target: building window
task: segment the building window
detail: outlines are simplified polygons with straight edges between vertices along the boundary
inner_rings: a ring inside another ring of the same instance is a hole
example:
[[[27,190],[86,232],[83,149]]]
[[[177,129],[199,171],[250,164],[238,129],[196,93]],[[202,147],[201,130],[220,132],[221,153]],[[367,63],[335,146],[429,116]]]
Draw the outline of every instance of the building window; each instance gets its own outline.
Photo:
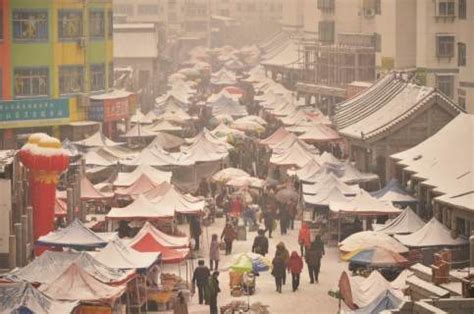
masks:
[[[159,5],[151,5],[145,4],[143,5],[138,5],[137,8],[137,14],[140,15],[155,15],[159,14]]]
[[[77,39],[83,35],[83,31],[82,26],[83,25],[82,18],[82,12],[79,10],[60,10],[58,14],[58,36],[60,40],[66,40]]]
[[[36,10],[32,11],[26,10],[13,10],[13,39],[18,40],[34,41],[39,40],[43,41],[48,39],[48,11],[40,11]]]
[[[108,68],[108,85],[109,89],[112,89],[114,86],[114,67],[113,63],[109,63]]]
[[[69,66],[59,66],[59,90],[60,94],[73,94],[83,92],[84,78],[84,71],[83,66],[71,65],[73,66],[67,65]]]
[[[103,64],[95,64],[90,66],[91,86],[91,91],[100,91],[105,89],[105,65]]]
[[[442,17],[454,17],[455,15],[455,4],[454,0],[439,0],[437,4],[437,16]]]
[[[104,11],[100,11],[94,10],[90,12],[90,17],[89,24],[90,32],[90,36],[94,38],[104,38],[105,32],[105,24]]]
[[[453,97],[454,85],[454,77],[451,75],[438,75],[437,74],[436,79],[437,88],[443,93],[447,96],[451,98]]]
[[[14,84],[15,96],[20,97],[47,96],[49,95],[49,70],[47,67],[41,68],[20,68],[14,69]]]
[[[466,55],[467,57],[466,50],[466,44],[464,43],[458,43],[458,66],[466,66]]]
[[[319,22],[319,40],[322,42],[328,43],[332,43],[334,42],[335,32],[335,25],[334,21],[323,21]]]
[[[129,4],[116,4],[118,5],[114,5],[114,9],[115,13],[119,14],[128,15],[133,15],[133,5]]]
[[[467,1],[465,0],[459,0],[458,7],[458,18],[461,19],[466,19],[467,15]]]
[[[454,44],[455,40],[454,36],[446,35],[437,35],[437,57],[450,58],[454,56]]]
[[[108,21],[107,29],[108,37],[109,39],[113,38],[113,11],[109,9],[107,17]]]
[[[382,14],[381,4],[381,0],[375,0],[374,7],[375,14],[380,15]]]
[[[317,6],[319,10],[326,11],[334,11],[335,7],[335,1],[333,0],[318,0]]]

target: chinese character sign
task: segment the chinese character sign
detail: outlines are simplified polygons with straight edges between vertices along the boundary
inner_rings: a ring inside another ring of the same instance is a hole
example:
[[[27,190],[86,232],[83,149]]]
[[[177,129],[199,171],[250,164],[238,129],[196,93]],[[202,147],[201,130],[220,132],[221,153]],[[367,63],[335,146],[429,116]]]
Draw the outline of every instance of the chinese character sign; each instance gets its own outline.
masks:
[[[0,122],[15,122],[37,120],[45,120],[68,119],[70,115],[69,106],[69,99],[29,99],[26,100],[0,101]]]

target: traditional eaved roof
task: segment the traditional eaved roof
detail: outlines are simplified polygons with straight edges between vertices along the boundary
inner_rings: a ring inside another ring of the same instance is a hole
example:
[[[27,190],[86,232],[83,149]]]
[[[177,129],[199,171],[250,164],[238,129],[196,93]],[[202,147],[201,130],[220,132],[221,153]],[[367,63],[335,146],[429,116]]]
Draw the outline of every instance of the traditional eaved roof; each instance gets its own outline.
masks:
[[[405,121],[427,106],[431,106],[435,102],[440,105],[454,117],[463,110],[446,96],[431,87],[419,86],[408,82],[402,78],[396,73],[390,73],[376,83],[371,87],[358,95],[338,105],[334,119],[340,134],[352,138],[363,140],[368,140],[382,135],[389,130],[402,127]]]

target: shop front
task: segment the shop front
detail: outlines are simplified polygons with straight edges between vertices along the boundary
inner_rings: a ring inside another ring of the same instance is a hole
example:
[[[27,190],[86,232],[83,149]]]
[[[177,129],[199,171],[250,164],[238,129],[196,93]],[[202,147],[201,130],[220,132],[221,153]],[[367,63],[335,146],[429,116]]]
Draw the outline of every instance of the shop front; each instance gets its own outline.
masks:
[[[90,98],[89,119],[93,121],[103,122],[102,131],[107,137],[113,139],[117,139],[119,135],[118,126],[121,122],[127,129],[133,111],[134,112],[136,105],[135,94],[130,92],[122,91],[114,91],[109,93],[91,96]]]
[[[11,149],[15,148],[19,145],[18,140],[21,140],[22,136],[28,134],[36,132],[44,132],[56,137],[60,136],[59,126],[71,122],[71,99],[65,98],[56,99],[40,98],[36,99],[22,99],[16,100],[0,101],[0,149]]]

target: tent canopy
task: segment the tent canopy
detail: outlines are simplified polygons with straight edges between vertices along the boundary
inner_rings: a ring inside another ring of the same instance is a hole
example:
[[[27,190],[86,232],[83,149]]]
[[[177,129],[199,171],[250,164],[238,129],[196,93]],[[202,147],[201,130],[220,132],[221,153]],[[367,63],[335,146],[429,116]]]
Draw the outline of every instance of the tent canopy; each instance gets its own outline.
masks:
[[[148,165],[139,165],[134,171],[130,172],[118,172],[117,177],[113,182],[114,186],[130,186],[136,183],[137,179],[138,181],[142,175],[144,175],[154,182],[158,184],[164,182],[170,182],[172,174],[171,172],[164,171],[158,170]]]
[[[107,242],[95,233],[86,227],[80,220],[76,219],[68,226],[66,228],[51,232],[46,235],[42,236],[37,240],[36,244],[41,245],[56,247],[87,248],[91,249],[93,248],[102,247],[106,246]]]
[[[155,235],[149,232],[147,233],[143,233],[140,237],[132,241],[129,245],[132,248],[140,252],[157,252],[161,253],[161,258],[164,263],[179,263],[185,260],[189,253],[189,249],[180,249],[170,248],[162,245]]]
[[[140,230],[136,235],[129,243],[129,245],[133,245],[146,235],[150,234],[162,245],[169,248],[185,248],[189,247],[189,239],[186,237],[182,237],[172,236],[165,233],[154,227],[150,222],[146,222]]]
[[[396,208],[390,203],[381,201],[373,197],[367,192],[361,189],[359,193],[352,199],[347,202],[330,202],[329,207],[332,212],[337,213],[352,215],[370,216],[398,214],[402,211],[400,209]]]
[[[159,219],[170,218],[174,217],[175,213],[174,208],[169,208],[161,207],[155,203],[150,201],[141,193],[136,200],[127,206],[122,208],[112,208],[106,216],[107,219],[117,220],[126,219]]]
[[[393,238],[386,234],[372,231],[362,231],[351,235],[339,243],[339,247],[340,251],[345,252],[352,252],[359,249],[370,248],[378,246],[401,254],[408,252],[408,248],[403,245],[399,242]]]
[[[399,182],[395,179],[391,179],[386,185],[385,187],[378,191],[377,191],[370,194],[378,199],[386,201],[390,201],[394,203],[416,203],[419,201],[414,197],[412,196],[403,189]]]
[[[111,140],[106,137],[100,131],[85,139],[78,141],[71,142],[74,144],[78,146],[82,146],[88,148],[96,147],[111,146],[116,146],[124,144],[122,143],[118,143]]]
[[[401,214],[394,219],[388,223],[377,228],[374,230],[376,231],[384,233],[391,235],[398,234],[408,234],[413,233],[421,229],[425,224],[423,220],[408,206]]]

